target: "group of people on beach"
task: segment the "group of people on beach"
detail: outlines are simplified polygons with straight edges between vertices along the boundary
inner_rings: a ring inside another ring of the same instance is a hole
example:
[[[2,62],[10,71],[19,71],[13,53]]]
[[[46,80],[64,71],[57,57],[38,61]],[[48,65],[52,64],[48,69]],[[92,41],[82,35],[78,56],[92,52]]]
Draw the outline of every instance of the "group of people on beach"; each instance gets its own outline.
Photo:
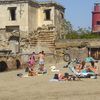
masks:
[[[82,72],[86,73],[84,72],[90,72],[95,74],[99,74],[98,71],[98,65],[97,67],[96,62],[92,61],[88,62],[82,61],[81,63],[77,63],[75,67],[75,68],[78,73]]]
[[[57,73],[54,75],[54,79],[61,81],[65,80],[69,80],[67,81],[72,80],[80,80],[80,78],[92,78],[96,79],[98,75],[99,77],[100,74],[98,68],[97,62],[99,61],[95,61],[92,57],[89,57],[85,58],[82,62],[81,60],[75,61],[77,60],[69,62],[68,63],[68,64],[63,67],[65,68],[69,68],[69,71],[70,69],[73,73],[74,74],[70,74],[66,72],[67,73],[60,73],[62,72]]]
[[[44,73],[46,71],[44,66],[45,60],[45,55],[44,51],[40,51],[42,52],[38,52],[40,53],[36,55],[34,51],[31,56],[29,58],[28,63],[28,67],[27,67],[29,74],[29,76],[33,76],[37,74],[37,72],[34,70],[36,62],[36,58],[38,58],[39,68],[39,72],[38,73]]]
[[[76,59],[75,64],[70,65],[73,61],[68,62],[67,65],[64,66],[64,68],[68,68],[69,66],[69,68],[74,74],[75,75],[67,73],[67,69],[65,73],[61,73],[59,70],[55,70],[54,66],[52,66],[53,68],[53,70],[50,70],[54,72],[55,71],[58,73],[55,73],[53,79],[55,79],[59,81],[62,81],[69,80],[67,81],[72,80],[80,80],[80,78],[90,78],[92,76],[96,76],[93,78],[97,78],[97,75],[100,75],[98,70],[98,66],[96,65],[97,61],[95,61],[92,57],[88,57],[83,60],[77,60]],[[28,76],[35,76],[35,75],[47,73],[47,71],[44,65],[45,63],[45,56],[46,56],[44,52],[45,51],[42,51],[37,54],[34,52],[30,55],[27,63],[28,65],[26,68],[25,72],[29,73],[28,74]],[[35,67],[37,60],[39,65],[38,71],[35,71]],[[19,74],[18,76],[20,76]],[[22,74],[21,75],[22,77]]]

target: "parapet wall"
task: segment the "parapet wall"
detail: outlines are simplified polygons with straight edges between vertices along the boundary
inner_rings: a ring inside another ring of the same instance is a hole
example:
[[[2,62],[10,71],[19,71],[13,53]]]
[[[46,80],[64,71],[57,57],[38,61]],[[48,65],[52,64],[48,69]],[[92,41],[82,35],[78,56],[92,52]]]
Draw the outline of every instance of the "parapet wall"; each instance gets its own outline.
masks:
[[[68,39],[64,40],[58,40],[55,42],[56,48],[60,48],[61,45],[61,48],[72,47],[77,47],[81,45],[88,46],[92,46],[96,47],[96,46],[100,47],[100,39]]]

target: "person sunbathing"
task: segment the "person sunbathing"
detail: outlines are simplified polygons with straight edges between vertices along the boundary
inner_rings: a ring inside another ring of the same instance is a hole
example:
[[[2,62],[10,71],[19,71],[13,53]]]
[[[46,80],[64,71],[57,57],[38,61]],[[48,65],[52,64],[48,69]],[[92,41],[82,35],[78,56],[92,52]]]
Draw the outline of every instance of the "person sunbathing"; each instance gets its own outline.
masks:
[[[75,69],[77,72],[81,72],[81,70],[82,70],[86,67],[85,64],[86,64],[83,60],[81,63],[77,63],[75,67]]]
[[[37,74],[33,69],[29,69],[28,76],[36,76]]]
[[[90,77],[90,76],[95,74],[91,72],[90,73],[89,66],[90,68],[90,64],[88,63],[82,68],[84,69],[80,69],[80,66],[74,66],[76,67],[72,66],[74,67],[70,66],[69,69],[78,77],[84,77],[82,78]]]
[[[99,74],[98,69],[98,68],[93,61],[89,62],[91,63],[91,67],[90,65],[89,70],[93,72],[98,75]]]
[[[53,79],[55,79],[59,81],[66,81],[67,80],[67,76],[66,78],[62,73],[59,73],[55,74]]]
[[[76,80],[80,80],[80,78],[76,77],[73,75],[69,75],[69,73],[67,73],[61,74],[63,73],[59,73],[54,75],[54,79],[56,79],[60,81],[64,81],[69,80],[67,81]]]
[[[75,69],[78,73],[81,72],[81,64],[76,64]]]

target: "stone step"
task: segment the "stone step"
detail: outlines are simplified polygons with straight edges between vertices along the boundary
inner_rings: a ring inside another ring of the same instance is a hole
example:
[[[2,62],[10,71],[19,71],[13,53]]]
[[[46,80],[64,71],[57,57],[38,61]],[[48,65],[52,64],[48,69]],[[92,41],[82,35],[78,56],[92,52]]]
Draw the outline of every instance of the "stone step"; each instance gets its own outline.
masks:
[[[53,34],[39,34],[39,36],[46,36],[44,35],[49,36],[56,36]]]
[[[49,42],[54,43],[56,43],[54,41],[50,40],[38,40],[38,42],[32,42],[34,41],[28,43],[37,43],[46,42],[47,44],[47,42],[51,43]]]
[[[53,37],[54,37],[54,35],[50,35],[46,34],[42,35],[44,34],[40,34],[38,37],[42,36]]]
[[[49,40],[53,41],[55,39],[51,38],[53,39],[47,38],[38,38],[38,40]]]
[[[36,38],[39,40],[42,39],[51,40],[55,39],[53,38],[43,37],[39,38],[41,37]]]
[[[38,36],[38,38],[54,38],[54,36]]]
[[[39,34],[40,37],[41,35],[43,36],[47,35],[45,36],[54,36],[54,34]]]
[[[48,32],[39,32],[39,34],[53,34],[54,36],[54,33]]]
[[[38,42],[38,40],[30,40],[30,42]]]
[[[50,40],[39,40],[39,42],[50,42],[54,43],[54,41]]]
[[[54,47],[55,43],[51,43],[43,42],[39,44],[44,44],[45,46],[45,44],[49,45],[53,45]],[[30,45],[37,45],[37,43],[30,43]]]
[[[55,42],[52,40],[48,40],[44,39],[40,40],[42,39],[38,40],[38,42]]]
[[[51,46],[55,46],[55,43],[51,43],[41,42],[43,43],[38,44],[40,43],[32,43],[29,45],[44,45]]]

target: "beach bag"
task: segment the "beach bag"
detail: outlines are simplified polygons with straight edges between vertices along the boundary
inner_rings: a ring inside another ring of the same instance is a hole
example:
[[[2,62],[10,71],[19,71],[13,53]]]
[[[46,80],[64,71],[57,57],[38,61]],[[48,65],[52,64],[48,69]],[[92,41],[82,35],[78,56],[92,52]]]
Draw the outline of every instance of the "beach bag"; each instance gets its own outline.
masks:
[[[53,79],[59,79],[58,76],[58,74],[55,74]]]
[[[68,78],[69,74],[70,73],[65,73],[64,76],[66,78]]]
[[[29,72],[29,68],[27,67],[26,66],[25,72]]]
[[[18,74],[16,75],[20,77],[24,74],[20,73]]]

